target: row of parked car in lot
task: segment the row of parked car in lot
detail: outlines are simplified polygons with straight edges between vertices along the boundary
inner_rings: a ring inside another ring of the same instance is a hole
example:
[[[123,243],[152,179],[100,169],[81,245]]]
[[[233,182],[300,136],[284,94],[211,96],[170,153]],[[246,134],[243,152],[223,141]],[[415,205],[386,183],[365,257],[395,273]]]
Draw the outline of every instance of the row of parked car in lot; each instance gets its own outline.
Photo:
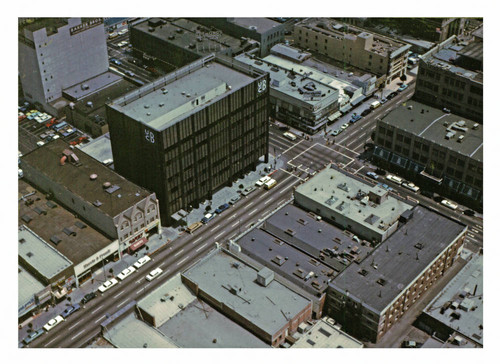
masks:
[[[96,292],[90,292],[83,297],[79,303],[75,303],[67,307],[63,312],[47,322],[43,327],[44,328],[32,332],[27,337],[23,339],[23,343],[27,345],[39,337],[45,332],[49,331],[62,322],[73,313],[81,309],[82,306],[97,297]],[[121,271],[117,276],[120,281],[124,280],[135,272],[144,265],[151,261],[150,257],[146,255],[138,260],[132,265]],[[111,278],[98,287],[99,292],[103,293],[119,283],[116,278]],[[146,277],[146,281],[152,281],[163,273],[162,268],[156,268],[149,273]]]

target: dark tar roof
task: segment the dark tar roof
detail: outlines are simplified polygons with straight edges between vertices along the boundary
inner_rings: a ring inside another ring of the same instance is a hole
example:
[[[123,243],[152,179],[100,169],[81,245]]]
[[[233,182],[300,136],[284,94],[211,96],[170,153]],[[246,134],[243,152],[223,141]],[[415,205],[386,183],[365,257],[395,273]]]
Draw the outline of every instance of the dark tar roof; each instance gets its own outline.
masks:
[[[56,183],[61,185],[84,200],[91,204],[98,200],[102,203],[98,208],[110,217],[115,217],[136,203],[151,195],[147,190],[134,184],[77,148],[70,149],[69,144],[61,140],[57,139],[21,157],[22,161],[30,165]],[[59,164],[65,148],[73,151],[82,165],[77,166],[67,161],[63,167]],[[113,193],[108,193],[103,187],[103,182],[110,182],[111,186],[115,185],[121,188]],[[93,181],[89,178],[91,174],[97,174],[97,179]]]
[[[310,254],[323,263],[334,268],[337,272],[341,272],[353,260],[362,261],[372,249],[367,242],[360,241],[359,243],[352,239],[352,234],[344,231],[322,220],[318,221],[313,214],[307,212],[293,205],[287,205],[269,218],[265,223],[263,228],[291,245]],[[327,249],[337,252],[340,255],[331,257],[326,253],[321,253],[323,249]],[[345,251],[348,255],[341,256]],[[354,250],[357,253],[350,253]],[[322,254],[323,259],[319,258]]]
[[[382,313],[386,307],[430,265],[460,234],[466,230],[466,226],[461,224],[422,206],[417,206],[414,210],[413,218],[403,225],[391,236],[377,247],[372,254],[359,265],[353,264],[335,278],[330,284],[334,289],[344,294],[348,292],[351,299],[356,300],[376,311]],[[377,283],[380,278],[386,281],[384,285]],[[368,273],[364,276],[358,273],[363,269]],[[418,243],[422,244],[421,250],[414,246]]]

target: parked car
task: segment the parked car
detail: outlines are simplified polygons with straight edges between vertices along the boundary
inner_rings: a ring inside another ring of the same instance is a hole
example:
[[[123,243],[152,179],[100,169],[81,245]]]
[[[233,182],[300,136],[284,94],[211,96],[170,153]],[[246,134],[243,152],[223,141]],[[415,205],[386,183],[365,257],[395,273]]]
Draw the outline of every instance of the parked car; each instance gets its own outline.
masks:
[[[216,215],[211,213],[207,213],[201,220],[202,223],[206,224],[216,216]]]
[[[82,304],[84,304],[92,300],[97,297],[96,293],[94,292],[90,292],[84,296],[80,302]]]
[[[160,275],[163,271],[161,268],[156,268],[156,269],[152,271],[147,275],[146,279],[149,281],[151,281]]]
[[[420,188],[411,182],[406,181],[402,183],[402,186],[416,193],[417,192],[421,189]]]
[[[389,100],[393,98],[399,94],[397,93],[399,92],[395,91],[391,93],[387,96],[388,101]]]
[[[43,141],[39,141],[35,144],[38,144],[36,145],[40,147],[43,146],[45,143]]]
[[[130,267],[124,269],[121,273],[117,275],[118,278],[123,281],[123,280],[137,270],[132,266],[128,266]]]
[[[231,198],[229,202],[230,205],[234,205],[235,203],[241,199],[241,197],[240,196],[236,196],[232,198]]]
[[[131,71],[127,70],[126,69],[124,73],[126,73],[124,74],[130,77],[135,77],[135,73]]]
[[[145,256],[139,259],[138,260],[138,261],[134,263],[134,267],[138,269],[148,262],[152,260],[151,259],[149,256],[145,255]]]
[[[23,340],[24,344],[26,344],[26,345],[32,342],[46,332],[42,329],[40,329],[31,333],[25,338]]]
[[[60,314],[52,319],[45,325],[42,327],[47,331],[49,331],[60,323],[64,321],[64,319]]]
[[[402,178],[401,178],[390,174],[385,177],[386,179],[399,185],[401,185],[403,181]]]
[[[348,128],[349,124],[348,123],[344,123],[341,127],[342,130],[346,130],[344,129]]]
[[[361,115],[353,114],[350,121],[352,123],[354,123],[361,119],[362,117]]]
[[[250,187],[245,188],[243,192],[242,193],[243,196],[247,196],[248,195],[254,191],[256,190],[256,188],[252,186],[248,186]]]
[[[361,114],[361,116],[366,116],[372,112],[373,110],[369,108],[365,109]]]
[[[111,58],[110,61],[111,62],[115,64],[116,65],[122,65],[122,62],[119,60],[115,58]]]
[[[118,282],[115,278],[111,278],[111,279],[103,283],[98,289],[101,293],[103,293],[115,285],[119,283]]]
[[[393,191],[393,189],[386,184],[380,183],[378,183],[377,186],[387,190],[388,191]]]
[[[387,102],[388,100],[386,98],[382,98],[380,101],[381,104],[383,104]]]
[[[73,313],[80,309],[80,305],[77,303],[74,304],[66,308],[61,314],[62,317],[65,318],[69,316]]]
[[[367,176],[373,179],[377,180],[380,177],[374,172],[370,171],[366,173]]]
[[[407,84],[404,84],[402,85],[398,88],[399,93],[400,92],[401,92],[405,90],[408,86]]]
[[[449,208],[453,210],[456,210],[458,207],[458,205],[448,200],[445,199],[440,202],[443,206],[444,206]]]
[[[468,216],[475,216],[475,211],[474,211],[470,209],[465,209],[463,213]]]
[[[229,204],[225,203],[225,204],[219,206],[215,211],[216,214],[219,214],[226,210],[230,207]]]
[[[261,178],[254,184],[258,187],[261,187],[262,186],[267,182],[272,179],[270,178],[272,177],[266,176],[265,176]]]
[[[404,342],[403,340],[402,347],[405,348],[419,348],[423,346],[423,344],[412,340],[405,340]]]
[[[334,130],[331,134],[333,135],[331,136],[336,136],[340,134],[343,130],[341,129],[338,129]]]

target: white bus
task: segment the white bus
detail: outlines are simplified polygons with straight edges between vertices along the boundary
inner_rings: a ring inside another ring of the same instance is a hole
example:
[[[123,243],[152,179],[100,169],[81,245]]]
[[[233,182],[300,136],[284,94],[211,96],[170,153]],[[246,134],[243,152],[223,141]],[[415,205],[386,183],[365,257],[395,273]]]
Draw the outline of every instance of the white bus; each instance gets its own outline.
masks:
[[[277,183],[277,181],[273,179],[271,179],[265,183],[264,186],[265,189],[268,190],[274,187]]]
[[[293,141],[295,141],[297,138],[298,137],[294,134],[289,132],[285,132],[283,135],[287,138]]]

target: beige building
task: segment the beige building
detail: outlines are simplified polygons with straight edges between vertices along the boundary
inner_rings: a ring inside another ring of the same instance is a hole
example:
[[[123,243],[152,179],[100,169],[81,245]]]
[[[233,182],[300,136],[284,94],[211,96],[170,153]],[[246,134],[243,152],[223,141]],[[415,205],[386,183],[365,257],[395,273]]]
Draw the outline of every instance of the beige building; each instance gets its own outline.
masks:
[[[349,65],[379,76],[385,76],[386,84],[406,74],[406,70],[410,45],[394,39],[377,34],[370,33],[360,28],[349,25],[327,18],[308,18],[296,24],[293,33],[295,46],[316,52],[343,63],[344,67]]]

